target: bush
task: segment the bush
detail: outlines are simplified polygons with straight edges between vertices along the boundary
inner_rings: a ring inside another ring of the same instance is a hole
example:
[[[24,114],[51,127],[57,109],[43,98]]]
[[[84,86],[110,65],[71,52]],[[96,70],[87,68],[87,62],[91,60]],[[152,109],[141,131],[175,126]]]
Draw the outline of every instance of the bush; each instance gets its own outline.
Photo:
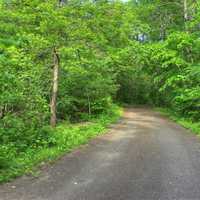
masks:
[[[12,146],[14,145],[1,145],[0,148],[0,171],[7,168],[11,166],[12,163],[14,158],[15,158],[16,154],[16,149]]]

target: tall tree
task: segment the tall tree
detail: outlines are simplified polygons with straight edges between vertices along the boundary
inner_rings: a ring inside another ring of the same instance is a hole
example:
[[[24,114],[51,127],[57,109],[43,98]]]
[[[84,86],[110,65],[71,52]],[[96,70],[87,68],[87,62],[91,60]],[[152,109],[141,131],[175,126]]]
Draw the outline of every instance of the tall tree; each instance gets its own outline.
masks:
[[[59,54],[57,50],[57,47],[55,46],[52,51],[53,57],[53,75],[52,88],[51,101],[50,106],[51,112],[51,116],[50,123],[52,127],[54,127],[56,126],[57,118],[57,113],[56,115],[57,109],[57,103],[58,89],[59,73],[59,67],[60,61]],[[59,7],[63,6],[65,2],[63,1],[65,0],[59,0],[58,3]]]

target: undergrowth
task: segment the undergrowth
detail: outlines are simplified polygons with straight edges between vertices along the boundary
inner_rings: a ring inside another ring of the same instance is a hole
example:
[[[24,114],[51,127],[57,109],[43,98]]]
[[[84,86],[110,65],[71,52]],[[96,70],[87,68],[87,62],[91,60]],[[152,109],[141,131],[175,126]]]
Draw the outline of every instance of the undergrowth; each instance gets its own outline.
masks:
[[[91,117],[89,121],[80,123],[72,124],[68,122],[63,122],[58,125],[55,129],[51,129],[50,127],[46,127],[46,131],[48,135],[52,135],[48,139],[48,145],[42,147],[32,146],[24,152],[17,155],[13,155],[12,147],[7,146],[1,147],[3,152],[4,147],[6,153],[0,155],[0,160],[8,158],[4,165],[1,166],[0,171],[0,183],[11,180],[16,177],[28,173],[36,174],[37,170],[37,166],[45,162],[49,162],[53,161],[61,156],[66,153],[71,151],[79,146],[88,142],[92,138],[98,135],[105,133],[107,129],[108,125],[116,121],[122,114],[122,109],[119,107],[114,105],[111,109],[106,112],[95,117]]]
[[[195,122],[189,118],[183,117],[182,117],[171,110],[166,108],[155,108],[155,110],[168,117],[172,120],[176,122],[187,129],[191,130],[194,133],[198,135],[200,135],[200,122]]]

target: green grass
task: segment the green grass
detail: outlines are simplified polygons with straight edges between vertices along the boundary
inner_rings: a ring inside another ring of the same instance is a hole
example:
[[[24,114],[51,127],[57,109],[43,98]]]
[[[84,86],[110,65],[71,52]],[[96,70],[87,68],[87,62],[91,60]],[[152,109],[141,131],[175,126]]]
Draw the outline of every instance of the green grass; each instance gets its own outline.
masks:
[[[155,108],[155,110],[168,117],[172,120],[176,122],[187,129],[191,130],[194,133],[198,135],[200,135],[200,122],[194,122],[190,119],[182,117],[178,115],[172,111],[166,108]]]
[[[57,127],[53,132],[52,141],[55,144],[51,147],[41,148],[39,149],[35,147],[28,150],[14,159],[10,162],[8,167],[0,171],[0,183],[8,181],[13,179],[24,174],[31,173],[34,175],[38,175],[38,166],[44,163],[49,162],[55,161],[56,159],[78,147],[83,144],[86,144],[90,139],[102,134],[106,132],[108,125],[115,122],[119,119],[122,114],[122,109],[117,106],[113,106],[110,110],[102,114],[95,118],[92,118],[89,122],[83,123],[74,124],[64,123],[60,123]]]

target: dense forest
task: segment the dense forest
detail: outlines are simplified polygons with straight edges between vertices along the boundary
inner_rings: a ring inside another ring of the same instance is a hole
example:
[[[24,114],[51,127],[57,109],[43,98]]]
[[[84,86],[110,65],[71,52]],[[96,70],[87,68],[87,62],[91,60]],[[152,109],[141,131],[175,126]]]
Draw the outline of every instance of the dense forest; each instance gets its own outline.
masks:
[[[136,105],[147,105],[167,108],[177,115],[185,118],[196,124],[200,119],[200,3],[196,0],[132,0],[128,1],[88,0],[1,0],[0,5],[0,181],[14,177],[25,171],[30,166],[26,163],[39,163],[43,158],[40,152],[41,159],[32,158],[40,150],[60,147],[63,152],[70,146],[78,129],[78,142],[73,143],[74,146],[85,141],[83,134],[90,132],[87,137],[91,137],[92,132],[100,132],[118,110],[116,103]],[[81,128],[74,127],[74,123],[82,123],[90,120],[91,124]]]

